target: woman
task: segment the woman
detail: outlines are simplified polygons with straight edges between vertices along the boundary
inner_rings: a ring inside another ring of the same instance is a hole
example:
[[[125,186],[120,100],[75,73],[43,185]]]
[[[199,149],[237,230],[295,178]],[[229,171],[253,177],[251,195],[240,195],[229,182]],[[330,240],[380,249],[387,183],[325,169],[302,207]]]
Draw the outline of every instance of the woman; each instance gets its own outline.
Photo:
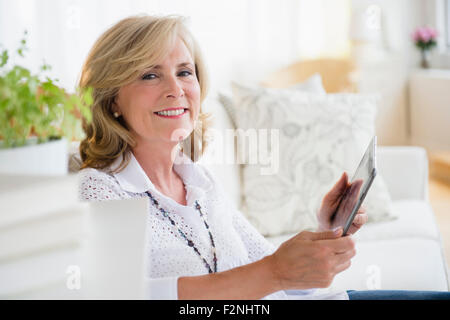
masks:
[[[351,258],[355,255],[355,246],[351,236],[341,237],[343,229],[329,230],[330,218],[344,190],[350,185],[345,173],[325,197],[318,213],[319,232],[303,231],[276,249],[260,235],[231,203],[211,173],[196,162],[200,156],[196,151],[205,149],[204,133],[209,125],[209,116],[201,112],[201,105],[207,94],[207,73],[198,45],[185,26],[182,17],[137,16],[124,19],[105,32],[94,45],[83,67],[80,82],[80,88],[94,87],[93,122],[84,126],[86,137],[79,147],[82,160],[80,195],[85,200],[104,200],[148,197],[150,202],[149,217],[148,286],[150,298],[167,299],[348,299],[347,292],[324,292],[316,289],[329,287],[335,275],[349,267]],[[367,216],[362,209],[357,215],[349,232],[354,234],[367,220]]]

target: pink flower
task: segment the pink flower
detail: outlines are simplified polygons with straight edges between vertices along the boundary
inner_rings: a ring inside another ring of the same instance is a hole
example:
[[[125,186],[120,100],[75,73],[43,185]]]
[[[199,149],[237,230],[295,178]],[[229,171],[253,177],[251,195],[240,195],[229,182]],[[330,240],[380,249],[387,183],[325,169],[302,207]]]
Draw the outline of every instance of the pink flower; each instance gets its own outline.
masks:
[[[416,42],[421,42],[426,43],[437,38],[438,33],[437,32],[434,28],[428,27],[420,27],[415,30],[412,36],[413,40]]]
[[[433,29],[434,28],[429,28],[429,30],[428,31],[432,39],[436,39],[438,35],[438,34],[437,30]]]
[[[429,41],[431,37],[429,32],[428,29],[424,28],[423,29],[419,31],[419,34],[420,38],[423,42],[427,42]]]

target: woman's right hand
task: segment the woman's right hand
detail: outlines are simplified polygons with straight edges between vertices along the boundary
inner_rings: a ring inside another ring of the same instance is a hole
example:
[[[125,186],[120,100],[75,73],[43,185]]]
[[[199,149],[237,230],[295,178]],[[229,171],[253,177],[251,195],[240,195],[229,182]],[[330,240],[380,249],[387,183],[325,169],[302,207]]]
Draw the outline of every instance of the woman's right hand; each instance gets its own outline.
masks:
[[[315,232],[303,231],[282,244],[277,251],[267,257],[269,262],[273,277],[280,290],[322,288],[330,287],[335,275],[350,267],[351,263],[351,258],[356,255],[354,240],[349,236],[341,237],[343,231],[340,227],[336,232],[331,231],[319,232]]]

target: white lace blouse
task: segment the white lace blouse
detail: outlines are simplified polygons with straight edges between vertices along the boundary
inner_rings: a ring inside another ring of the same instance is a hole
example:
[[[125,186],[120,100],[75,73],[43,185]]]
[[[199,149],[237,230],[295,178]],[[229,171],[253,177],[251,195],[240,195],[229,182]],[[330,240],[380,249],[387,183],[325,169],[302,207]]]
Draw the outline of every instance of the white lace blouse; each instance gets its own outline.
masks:
[[[223,271],[256,261],[274,252],[276,248],[261,235],[232,203],[210,171],[200,164],[194,163],[186,156],[180,153],[173,168],[182,179],[185,185],[187,205],[182,205],[158,191],[143,170],[131,152],[130,162],[122,172],[112,174],[110,170],[84,169],[79,172],[80,180],[79,196],[82,200],[99,201],[147,197],[146,191],[150,191],[161,207],[165,209],[183,233],[191,239],[202,256],[212,267],[213,263],[213,253],[210,237],[202,219],[194,204],[197,199],[201,206],[215,243],[217,260],[217,272]],[[207,274],[208,270],[200,257],[179,233],[176,227],[171,224],[154,205],[150,204],[148,216],[149,243],[147,245],[147,275],[146,284],[148,299],[177,299],[177,281],[180,276],[193,276]],[[264,297],[268,299],[348,299],[346,292],[333,293],[326,290],[311,290],[279,291]],[[113,163],[110,168],[114,168],[120,164],[121,157]]]

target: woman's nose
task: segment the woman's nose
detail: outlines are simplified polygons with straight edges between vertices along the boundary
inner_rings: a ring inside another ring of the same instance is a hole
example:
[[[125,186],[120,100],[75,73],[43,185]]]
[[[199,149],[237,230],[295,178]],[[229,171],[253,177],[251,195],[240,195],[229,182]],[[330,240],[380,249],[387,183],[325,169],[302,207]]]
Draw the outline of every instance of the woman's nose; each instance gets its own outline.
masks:
[[[167,91],[166,96],[169,97],[171,96],[176,98],[180,97],[184,95],[184,90],[182,85],[176,77],[171,77],[167,78]]]

